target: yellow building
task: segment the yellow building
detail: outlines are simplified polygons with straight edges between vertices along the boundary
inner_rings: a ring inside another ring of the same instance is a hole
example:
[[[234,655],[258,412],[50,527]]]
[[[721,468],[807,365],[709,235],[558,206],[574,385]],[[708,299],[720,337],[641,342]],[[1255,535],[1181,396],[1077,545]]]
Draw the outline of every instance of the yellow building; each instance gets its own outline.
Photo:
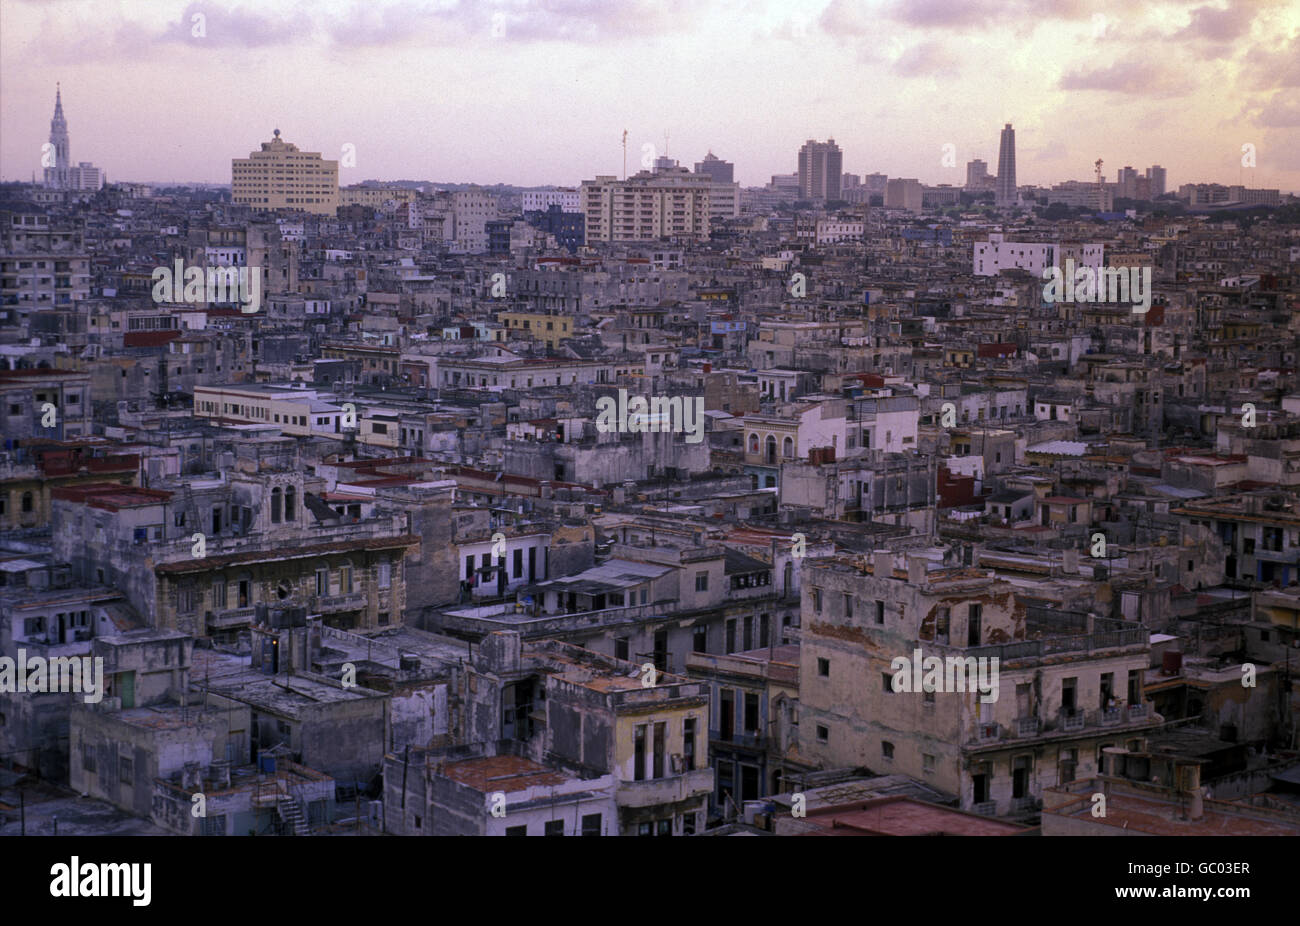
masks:
[[[292,210],[331,215],[335,213],[339,205],[338,162],[334,160],[323,160],[319,152],[302,152],[294,145],[280,140],[280,132],[276,128],[272,142],[261,143],[261,150],[252,152],[247,159],[232,159],[232,202],[264,210]]]
[[[533,338],[545,342],[550,348],[557,348],[560,341],[572,336],[572,317],[541,313],[515,312],[498,312],[498,320],[509,329],[527,331]]]

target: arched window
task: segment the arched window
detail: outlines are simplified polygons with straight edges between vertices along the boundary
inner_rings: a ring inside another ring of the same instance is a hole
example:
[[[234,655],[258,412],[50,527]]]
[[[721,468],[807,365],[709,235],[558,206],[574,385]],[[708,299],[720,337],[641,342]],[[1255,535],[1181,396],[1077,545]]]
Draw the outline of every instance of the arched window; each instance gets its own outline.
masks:
[[[776,440],[774,436],[769,435],[766,440],[766,459],[768,463],[774,463],[776,460]]]
[[[284,510],[283,517],[286,522],[295,520],[296,514],[296,495],[295,488],[291,485],[284,488]]]
[[[276,524],[281,522],[281,500],[282,492],[279,487],[274,487],[271,493],[271,523]]]
[[[749,437],[749,453],[756,454],[759,452],[759,438],[757,434],[751,433]]]
[[[782,452],[782,456],[787,459],[793,459],[794,455],[794,444],[792,438],[787,436],[783,441]]]

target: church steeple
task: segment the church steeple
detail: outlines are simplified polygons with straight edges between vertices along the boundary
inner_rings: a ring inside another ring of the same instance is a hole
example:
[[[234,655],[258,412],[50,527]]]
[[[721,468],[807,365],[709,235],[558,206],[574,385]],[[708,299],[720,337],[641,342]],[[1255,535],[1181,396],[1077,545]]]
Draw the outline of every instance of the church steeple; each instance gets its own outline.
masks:
[[[62,107],[61,98],[61,85],[56,82],[56,100],[54,112],[51,122],[49,141],[53,147],[54,164],[46,168],[46,184],[60,188],[67,187],[68,171],[72,165],[70,155],[70,142],[67,123]]]

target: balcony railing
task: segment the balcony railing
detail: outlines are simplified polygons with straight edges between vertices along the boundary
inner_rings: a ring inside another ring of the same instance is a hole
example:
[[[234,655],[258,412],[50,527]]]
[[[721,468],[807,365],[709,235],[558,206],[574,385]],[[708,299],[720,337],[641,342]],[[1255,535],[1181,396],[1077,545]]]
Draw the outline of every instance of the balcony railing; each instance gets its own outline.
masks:
[[[990,816],[995,816],[997,811],[996,801],[986,801],[972,805],[972,812],[979,815]]]
[[[714,788],[714,773],[712,768],[707,767],[664,777],[644,780],[624,780],[619,783],[615,802],[621,807],[649,807],[657,804],[670,803],[709,794]]]
[[[976,737],[978,742],[989,742],[996,741],[1001,738],[1001,726],[997,723],[981,723],[977,726]]]
[[[1086,719],[1084,713],[1080,711],[1069,713],[1063,711],[1060,716],[1060,726],[1062,730],[1069,731],[1074,731],[1081,730],[1085,727]]]
[[[1019,718],[1017,722],[1017,732],[1019,737],[1029,737],[1037,735],[1039,730],[1039,721],[1037,717],[1031,717],[1027,718]]]
[[[765,748],[765,738],[761,733],[733,731],[725,738],[720,730],[710,730],[709,734],[712,741],[734,745],[738,745],[753,748]]]
[[[333,596],[318,596],[314,598],[316,610],[322,612],[345,610],[354,610],[365,606],[367,599],[365,593],[359,592]]]
[[[1100,724],[1104,726],[1117,724],[1122,722],[1125,717],[1125,712],[1120,708],[1117,707],[1113,708],[1103,709],[1098,712]]]
[[[1012,799],[1011,808],[1012,813],[1022,813],[1031,812],[1039,809],[1039,805],[1038,798],[1031,795]]]

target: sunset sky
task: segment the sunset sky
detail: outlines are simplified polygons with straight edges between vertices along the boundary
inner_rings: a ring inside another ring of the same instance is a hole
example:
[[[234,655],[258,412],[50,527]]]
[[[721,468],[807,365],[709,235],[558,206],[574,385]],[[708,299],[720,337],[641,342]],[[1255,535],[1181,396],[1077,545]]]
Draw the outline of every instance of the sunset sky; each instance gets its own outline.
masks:
[[[325,2],[0,0],[0,179],[21,181],[37,174],[59,80],[75,161],[92,161],[112,180],[230,182],[230,158],[244,157],[278,127],[286,140],[334,159],[348,142],[356,146],[357,167],[339,170],[342,185],[370,178],[569,185],[622,170],[622,131],[628,130],[628,171],[639,170],[644,145],[651,144],[690,167],[709,150],[737,164],[736,179],[748,187],[795,170],[797,150],[806,139],[834,137],[844,152],[844,170],[962,184],[967,159],[983,157],[996,172],[999,130],[1009,121],[1016,127],[1020,184],[1090,178],[1098,156],[1110,181],[1121,166],[1164,165],[1170,189],[1196,180],[1300,191],[1300,2],[1134,2],[1130,0],[809,0],[802,2],[719,0],[480,0]],[[941,166],[943,144],[956,145],[957,167]],[[1241,166],[1245,143],[1256,146],[1256,168]]]

